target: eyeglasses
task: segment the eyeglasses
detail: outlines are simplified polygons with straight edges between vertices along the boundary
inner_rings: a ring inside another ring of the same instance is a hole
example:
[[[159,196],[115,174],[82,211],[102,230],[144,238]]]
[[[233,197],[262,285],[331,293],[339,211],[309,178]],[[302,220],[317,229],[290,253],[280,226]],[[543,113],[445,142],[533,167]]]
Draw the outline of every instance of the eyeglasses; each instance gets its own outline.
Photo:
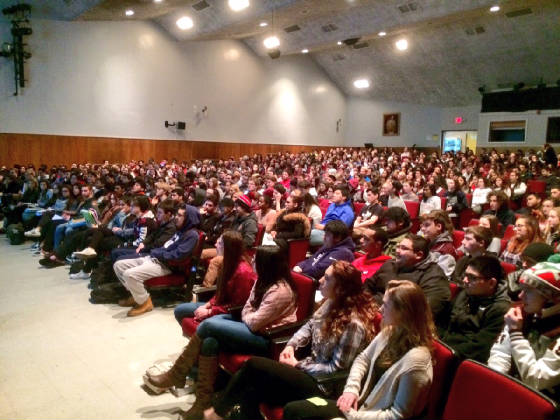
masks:
[[[482,276],[478,276],[471,273],[466,273],[465,272],[464,277],[468,279],[469,282],[473,282],[477,280],[484,280],[486,279]]]
[[[404,251],[413,251],[413,248],[409,248],[403,245],[397,245],[397,249]]]

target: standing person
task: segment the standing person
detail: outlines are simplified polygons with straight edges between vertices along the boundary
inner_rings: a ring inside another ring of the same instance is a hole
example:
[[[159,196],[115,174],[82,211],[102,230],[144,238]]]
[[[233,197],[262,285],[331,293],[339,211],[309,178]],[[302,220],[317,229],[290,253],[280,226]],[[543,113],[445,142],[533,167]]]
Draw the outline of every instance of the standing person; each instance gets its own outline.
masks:
[[[556,153],[554,149],[549,143],[545,143],[544,148],[544,158],[546,165],[550,165],[554,168],[558,168],[558,158]]]
[[[558,327],[560,323],[560,265],[546,262],[538,264],[524,272],[520,279],[521,290],[520,298],[522,303],[521,307],[512,307],[505,316],[505,327],[498,339],[491,349],[488,366],[500,372],[517,376],[527,385],[548,394],[554,399],[558,399],[560,392],[560,331]]]
[[[239,372],[232,377],[224,393],[219,397],[214,406],[205,412],[205,418],[225,418],[236,404],[240,404],[241,418],[258,418],[258,403],[265,402],[277,405],[284,405],[288,402],[318,395],[328,395],[334,397],[332,388],[328,386],[318,386],[313,376],[332,373],[349,368],[354,359],[368,344],[378,332],[374,321],[378,313],[378,307],[372,300],[370,295],[363,293],[359,272],[347,262],[337,261],[329,267],[320,282],[320,291],[327,299],[308,322],[300,328],[288,342],[278,361],[257,357],[250,359]],[[296,359],[295,352],[311,343],[311,355],[301,360]]]
[[[433,375],[432,358],[433,340],[435,336],[435,329],[426,299],[419,286],[408,281],[392,281],[388,285],[383,300],[382,312],[383,316],[382,330],[371,343],[354,361],[342,395],[336,400],[324,400],[320,394],[312,402],[308,399],[289,403],[284,408],[284,419],[321,419],[344,418],[351,420],[366,419],[370,420],[395,419],[407,419],[419,416],[427,406]]]

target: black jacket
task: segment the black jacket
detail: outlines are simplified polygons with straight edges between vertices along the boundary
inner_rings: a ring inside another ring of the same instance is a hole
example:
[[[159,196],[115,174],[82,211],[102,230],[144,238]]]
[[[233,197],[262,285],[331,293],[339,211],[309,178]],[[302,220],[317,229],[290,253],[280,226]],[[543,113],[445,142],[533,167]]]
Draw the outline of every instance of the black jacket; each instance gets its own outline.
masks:
[[[366,286],[375,297],[380,304],[387,284],[391,280],[409,280],[419,285],[423,290],[430,306],[434,317],[434,321],[438,322],[440,316],[447,310],[451,294],[450,293],[449,283],[443,271],[437,262],[437,257],[430,253],[428,257],[413,267],[399,267],[394,259],[385,263],[373,276],[366,280]]]
[[[152,249],[161,247],[175,234],[176,230],[176,226],[173,219],[158,226],[147,235],[143,242],[144,246],[143,252],[147,252]]]
[[[458,353],[461,358],[469,358],[486,363],[489,357],[491,347],[502,330],[504,325],[504,316],[510,307],[510,301],[507,295],[507,287],[503,282],[494,295],[487,297],[480,297],[468,296],[465,290],[461,290],[453,302],[447,324],[441,325],[438,332],[441,339]]]

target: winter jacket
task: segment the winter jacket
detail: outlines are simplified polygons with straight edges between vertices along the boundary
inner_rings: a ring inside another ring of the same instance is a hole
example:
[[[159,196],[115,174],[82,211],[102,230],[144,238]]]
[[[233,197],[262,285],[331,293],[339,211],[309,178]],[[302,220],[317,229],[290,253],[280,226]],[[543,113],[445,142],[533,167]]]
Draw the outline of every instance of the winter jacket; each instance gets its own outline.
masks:
[[[387,261],[373,276],[366,280],[366,286],[377,299],[381,302],[387,283],[391,280],[409,280],[419,285],[423,290],[430,306],[436,323],[438,318],[447,310],[450,298],[450,292],[449,283],[444,273],[437,263],[437,257],[430,253],[429,256],[412,267],[399,267],[395,261]]]
[[[214,247],[217,240],[222,234],[223,232],[231,227],[236,217],[236,213],[233,211],[228,214],[222,214],[219,219],[214,226],[211,231],[205,232],[206,236],[205,247]]]
[[[204,232],[207,236],[211,234],[214,228],[219,221],[221,217],[219,213],[217,212],[216,212],[212,214],[205,214],[201,215],[201,222],[199,228],[202,232]]]
[[[133,236],[134,234],[134,239],[132,245],[137,247],[141,243],[142,243],[147,236],[155,228],[156,224],[153,212],[149,210],[141,216],[137,218],[135,223]]]
[[[441,325],[438,334],[442,340],[456,351],[460,357],[472,359],[485,363],[490,353],[490,349],[503,328],[504,322],[504,316],[510,306],[510,301],[507,295],[507,286],[503,283],[498,286],[495,294],[487,297],[468,296],[465,290],[460,291],[452,304],[451,312],[446,325]]]
[[[324,274],[327,268],[335,261],[340,260],[351,262],[355,259],[353,253],[355,246],[350,236],[348,237],[329,248],[323,246],[310,257],[296,265],[301,268],[303,273],[317,279],[321,278]]]
[[[545,393],[556,399],[560,396],[560,303],[549,309],[551,315],[540,318],[534,317],[526,321],[523,330],[510,332],[508,327],[506,326],[491,349],[488,361],[488,366],[500,372],[509,374],[519,377],[523,383]]]
[[[483,215],[495,215],[502,226],[502,230],[499,235],[502,237],[505,230],[508,225],[514,225],[516,220],[514,212],[507,207],[507,205],[503,205],[498,211],[489,210],[483,211]]]
[[[241,233],[245,247],[248,249],[254,246],[258,229],[258,225],[256,216],[253,212],[246,216],[237,215],[236,219],[233,222],[231,228]]]
[[[383,254],[389,256],[393,258],[396,256],[396,248],[405,236],[409,233],[411,227],[411,223],[400,230],[392,233],[388,232],[387,233],[389,237],[388,241],[385,246],[383,250]]]
[[[176,226],[173,219],[160,225],[155,227],[151,233],[147,235],[147,236],[143,242],[144,246],[143,252],[149,252],[149,250],[163,246],[176,232]]]
[[[447,207],[451,206],[451,212],[448,213],[450,217],[458,217],[462,210],[468,207],[468,203],[464,192],[460,190],[453,191],[447,191],[445,195],[447,199],[446,206]]]
[[[257,278],[257,276],[251,265],[242,259],[231,278],[226,280],[225,285],[225,291],[222,303],[216,305],[216,296],[212,297],[209,302],[211,305],[211,316],[228,313],[228,307],[233,306],[244,305],[249,297],[251,291]]]
[[[457,256],[455,247],[453,243],[453,240],[449,232],[445,231],[436,238],[430,245],[430,253],[432,253],[438,257],[438,263],[446,275],[448,277],[452,275],[455,269]]]
[[[309,237],[311,230],[311,226],[308,218],[301,212],[288,212],[285,210],[278,214],[276,221],[271,231],[276,231],[276,236],[274,240],[280,247],[287,248],[288,244],[287,240],[292,239],[300,239]]]
[[[326,225],[330,221],[336,220],[340,220],[344,222],[348,227],[351,227],[354,221],[354,212],[350,201],[347,201],[342,204],[338,205],[334,203],[330,204],[324,217],[321,223],[322,225]]]
[[[157,259],[162,263],[166,265],[173,271],[174,267],[166,264],[170,262],[183,260],[190,256],[197,246],[199,234],[196,228],[200,222],[200,215],[197,208],[187,205],[186,210],[184,226],[178,231],[161,247],[155,248],[150,251],[150,256]]]
[[[368,254],[355,259],[351,264],[358,269],[362,274],[362,282],[364,283],[367,279],[375,274],[383,264],[391,259],[391,257],[386,255],[382,255],[372,258],[368,258]]]

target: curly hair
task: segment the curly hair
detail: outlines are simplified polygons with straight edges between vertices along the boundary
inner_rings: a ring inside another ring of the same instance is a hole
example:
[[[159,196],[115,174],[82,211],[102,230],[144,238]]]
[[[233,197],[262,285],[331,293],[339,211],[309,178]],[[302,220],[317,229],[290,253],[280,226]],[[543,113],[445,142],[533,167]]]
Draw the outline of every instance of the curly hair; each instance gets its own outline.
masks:
[[[432,317],[432,313],[422,289],[415,283],[405,280],[390,280],[387,286],[386,294],[397,317],[396,323],[388,325],[382,324],[384,330],[388,330],[390,335],[386,346],[378,358],[381,366],[388,367],[397,361],[413,348],[423,346],[433,351],[433,341],[436,336],[436,332]]]
[[[322,337],[333,336],[339,339],[342,335],[347,326],[353,319],[358,318],[362,323],[366,332],[366,341],[370,342],[378,332],[375,326],[375,320],[379,313],[379,308],[372,295],[365,291],[362,284],[360,271],[349,262],[339,260],[332,264],[332,275],[335,281],[334,290],[335,297],[321,327],[319,334]]]

